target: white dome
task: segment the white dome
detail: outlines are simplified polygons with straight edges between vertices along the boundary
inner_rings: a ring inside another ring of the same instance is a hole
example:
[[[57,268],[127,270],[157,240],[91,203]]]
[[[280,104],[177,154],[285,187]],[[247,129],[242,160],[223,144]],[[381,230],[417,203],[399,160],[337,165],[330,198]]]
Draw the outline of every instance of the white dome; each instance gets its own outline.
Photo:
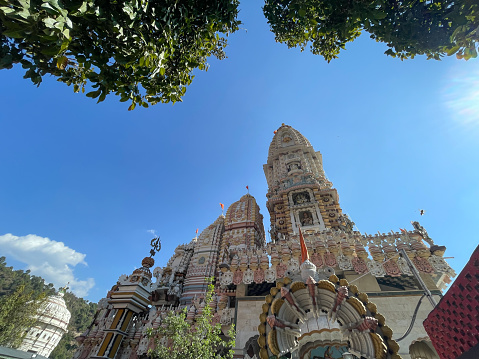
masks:
[[[59,293],[48,297],[46,301],[39,311],[39,316],[38,320],[41,322],[50,324],[60,328],[66,331],[71,315],[70,311],[67,309],[65,301],[63,297],[63,293]]]
[[[20,347],[19,350],[33,352],[43,356],[48,357],[53,350],[57,345],[61,338],[67,331],[68,324],[72,315],[66,306],[62,291],[47,298],[40,308],[39,308],[37,316],[38,320],[34,327],[29,330]]]

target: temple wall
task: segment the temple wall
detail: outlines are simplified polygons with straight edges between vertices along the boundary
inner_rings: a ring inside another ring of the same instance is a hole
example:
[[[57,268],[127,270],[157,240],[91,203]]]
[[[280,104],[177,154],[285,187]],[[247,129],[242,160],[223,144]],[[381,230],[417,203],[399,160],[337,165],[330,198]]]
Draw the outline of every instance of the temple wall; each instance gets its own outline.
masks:
[[[404,335],[410,325],[413,313],[419,300],[420,296],[397,296],[391,297],[379,297],[369,296],[370,301],[376,304],[379,312],[386,318],[386,324],[393,330],[393,339],[397,339]],[[410,359],[409,352],[409,347],[412,341],[428,336],[423,326],[423,322],[433,308],[427,298],[423,298],[419,311],[418,311],[414,326],[410,334],[404,339],[398,342],[400,349],[398,353],[404,359]],[[436,302],[439,302],[439,296],[434,296]]]
[[[237,297],[236,324],[236,328],[237,332],[235,350],[235,354],[243,354],[243,350],[247,341],[252,337],[258,334],[258,326],[260,323],[259,316],[262,312],[262,306],[264,303],[264,296],[260,297]]]

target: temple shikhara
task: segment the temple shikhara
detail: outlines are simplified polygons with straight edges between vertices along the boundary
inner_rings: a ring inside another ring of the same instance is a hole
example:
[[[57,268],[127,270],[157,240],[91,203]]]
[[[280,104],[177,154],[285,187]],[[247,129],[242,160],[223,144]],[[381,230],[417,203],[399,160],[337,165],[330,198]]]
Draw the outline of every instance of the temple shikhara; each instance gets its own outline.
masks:
[[[267,243],[262,213],[254,197],[246,194],[234,203],[196,238],[185,244],[179,245],[165,267],[154,268],[154,261],[150,256],[144,259],[141,267],[129,275],[121,275],[112,289],[99,304],[99,310],[89,330],[77,339],[81,343],[74,359],[99,358],[133,359],[145,358],[153,343],[146,334],[148,328],[158,328],[167,312],[187,307],[187,321],[193,323],[205,305],[204,298],[209,278],[214,278],[215,294],[211,306],[215,309],[214,321],[220,323],[224,334],[234,324],[236,331],[235,358],[256,359],[281,358],[318,359],[360,358],[377,359],[439,359],[422,323],[441,296],[441,291],[455,274],[443,258],[445,247],[435,244],[426,231],[418,222],[397,224],[403,230],[369,235],[356,231],[354,223],[341,209],[338,193],[325,175],[321,155],[298,130],[283,124],[274,134],[263,169],[268,183],[266,206],[270,216],[269,231],[271,239]]]

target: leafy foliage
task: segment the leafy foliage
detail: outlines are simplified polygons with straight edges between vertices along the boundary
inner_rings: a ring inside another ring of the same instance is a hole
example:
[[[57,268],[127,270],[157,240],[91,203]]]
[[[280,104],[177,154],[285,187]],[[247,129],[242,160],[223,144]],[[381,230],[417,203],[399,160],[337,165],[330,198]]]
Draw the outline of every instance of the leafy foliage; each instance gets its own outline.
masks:
[[[54,75],[59,81],[73,86],[75,92],[84,92],[90,84],[93,90],[87,92],[86,96],[103,101],[110,92],[117,94],[122,102],[130,101],[129,111],[140,105],[146,107],[151,104],[181,101],[187,87],[193,81],[193,69],[207,70],[209,57],[225,58],[226,37],[237,30],[241,21],[237,20],[239,0],[45,0],[0,0],[0,69],[8,69],[19,63],[27,70],[24,77],[39,85],[46,74]],[[479,3],[475,0],[266,0],[263,10],[277,41],[304,50],[309,43],[312,52],[323,56],[328,62],[337,57],[347,43],[357,38],[364,29],[373,38],[388,45],[386,54],[400,59],[413,58],[417,55],[425,55],[429,58],[438,59],[445,54],[468,60],[477,56],[479,37]]]
[[[9,68],[19,62],[27,70],[24,77],[39,85],[44,75],[51,74],[60,81],[73,86],[75,92],[84,91],[88,83],[95,89],[85,94],[101,103],[109,93],[113,92],[120,96],[120,101],[131,101],[130,111],[137,104],[147,107],[151,103],[180,101],[193,78],[192,69],[206,70],[208,66],[206,60],[212,55],[220,59],[225,58],[226,35],[237,30],[240,23],[237,19],[238,0],[112,0],[0,0],[0,69]]]
[[[209,359],[214,358],[221,359],[232,358],[234,353],[232,349],[235,343],[235,335],[233,327],[228,334],[229,339],[222,339],[221,324],[212,324],[213,313],[209,304],[212,299],[212,295],[214,287],[210,283],[205,299],[205,305],[201,315],[197,317],[193,326],[186,321],[186,308],[179,313],[169,312],[167,317],[163,320],[162,324],[158,329],[149,331],[149,336],[155,338],[155,349],[148,352],[149,356],[154,359]],[[169,340],[166,346],[160,344],[160,338],[165,337]]]
[[[20,285],[13,293],[4,296],[0,298],[0,346],[5,346],[15,348],[19,347],[27,333],[28,329],[35,325],[37,319],[35,315],[46,298],[45,293],[35,295],[33,290],[26,290],[26,285]]]
[[[30,271],[15,270],[11,267],[7,267],[5,257],[0,257],[0,345],[6,345],[5,343],[9,342],[14,343],[9,346],[18,346],[21,339],[26,333],[25,328],[29,328],[34,325],[34,322],[24,322],[25,318],[32,318],[31,314],[36,312],[36,308],[24,303],[34,300],[37,310],[39,304],[34,299],[37,298],[40,300],[55,293],[52,283],[47,285],[41,277],[32,275],[31,276]],[[71,313],[71,318],[68,327],[68,333],[64,335],[57,346],[50,355],[50,359],[68,359],[72,358],[77,346],[74,338],[86,330],[92,321],[97,307],[95,303],[88,302],[81,298],[76,297],[73,293],[67,292],[64,297],[67,307]],[[15,343],[12,339],[5,339],[8,333],[14,332],[18,335]],[[7,325],[12,323],[16,324],[15,327]]]
[[[428,59],[438,59],[445,54],[450,55],[456,54],[458,58],[470,59],[476,57],[479,38],[479,3],[475,0],[362,0],[358,1],[348,0],[265,0],[263,11],[278,42],[284,43],[291,47],[300,47],[303,51],[309,43],[312,53],[322,55],[328,62],[337,57],[346,44],[359,36],[362,30],[367,31],[374,40],[386,43],[389,48],[385,54],[402,59],[413,58],[417,55],[427,55]]]

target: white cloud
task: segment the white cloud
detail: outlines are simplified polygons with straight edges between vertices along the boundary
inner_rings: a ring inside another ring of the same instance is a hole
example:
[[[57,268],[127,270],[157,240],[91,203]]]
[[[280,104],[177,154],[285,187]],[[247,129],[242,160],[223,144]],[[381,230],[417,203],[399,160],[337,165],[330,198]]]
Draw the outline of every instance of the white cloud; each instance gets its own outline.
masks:
[[[156,230],[152,229],[147,230],[145,231],[155,236],[156,238]]]
[[[56,288],[63,286],[70,282],[69,286],[72,292],[80,297],[86,296],[95,283],[93,278],[88,278],[85,280],[80,280],[74,277],[73,269],[77,264],[87,265],[84,259],[86,255],[75,251],[67,246],[62,242],[58,242],[45,237],[42,237],[32,234],[24,236],[15,236],[9,233],[4,235],[0,235],[0,246],[2,255],[10,256],[16,260],[27,264],[27,269],[30,269],[32,274],[39,276],[45,279],[45,283],[53,283]]]

